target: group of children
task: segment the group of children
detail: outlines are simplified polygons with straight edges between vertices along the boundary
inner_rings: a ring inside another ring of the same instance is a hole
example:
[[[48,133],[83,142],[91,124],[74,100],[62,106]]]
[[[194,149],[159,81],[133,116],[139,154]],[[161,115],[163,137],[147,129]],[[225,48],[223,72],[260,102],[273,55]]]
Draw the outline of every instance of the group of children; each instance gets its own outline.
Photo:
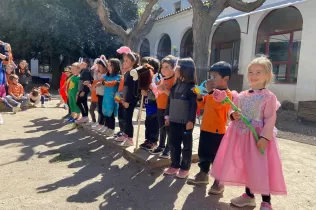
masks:
[[[50,85],[46,83],[46,84],[40,87],[34,87],[29,94],[26,92],[29,81],[31,77],[31,73],[28,67],[28,63],[24,60],[21,60],[17,67],[13,61],[13,57],[11,49],[11,46],[7,43],[0,41],[0,103],[2,103],[7,107],[11,109],[13,113],[17,113],[18,111],[26,109],[30,106],[35,106],[41,103],[41,106],[44,107],[44,101],[50,99],[50,95],[49,91]],[[4,122],[0,114],[1,121],[0,119],[1,124]]]
[[[121,142],[125,146],[132,146],[134,142],[133,114],[141,95],[143,95],[146,110],[145,131],[145,141],[139,147],[163,158],[171,158],[171,165],[163,172],[167,175],[174,175],[181,179],[187,178],[188,184],[208,184],[210,173],[215,179],[208,193],[218,195],[224,192],[224,185],[245,186],[245,193],[241,196],[231,200],[232,204],[238,207],[256,206],[254,193],[262,195],[261,210],[272,210],[270,194],[285,195],[287,192],[283,175],[281,161],[277,145],[275,124],[277,111],[279,104],[275,95],[266,88],[273,78],[272,65],[269,59],[263,56],[255,58],[249,65],[247,73],[250,89],[233,95],[227,86],[232,73],[231,65],[222,61],[211,66],[209,70],[209,77],[206,83],[207,95],[192,91],[197,84],[195,64],[191,58],[179,59],[170,55],[160,61],[153,57],[143,57],[141,61],[137,53],[119,49],[118,53],[123,54],[123,63],[115,58],[107,60],[104,55],[94,61],[94,65],[90,68],[90,59],[81,59],[65,69],[60,84],[60,93],[62,100],[58,105],[65,103],[69,108],[69,115],[68,122],[85,123],[108,137],[113,136],[114,141]],[[203,110],[198,152],[200,172],[193,177],[189,177],[191,164],[193,141],[193,131],[196,119],[197,109]],[[146,66],[153,72],[154,77],[149,89],[141,90],[138,81],[134,80],[130,72],[140,66]],[[13,85],[9,84],[9,98],[1,96],[1,100],[6,99],[23,100],[23,86],[18,84],[18,77],[14,74],[11,81]],[[219,92],[227,96],[242,111],[233,111],[228,103],[223,103],[217,100],[215,95]],[[259,136],[257,140],[249,127],[243,122],[242,117],[249,121]],[[119,131],[115,133],[115,120],[117,116],[119,124]],[[91,92],[91,107],[88,109],[88,96]],[[94,111],[98,112],[97,118]]]
[[[222,194],[224,190],[224,185],[245,186],[245,194],[230,201],[236,207],[256,206],[254,193],[262,194],[261,210],[272,209],[270,194],[284,195],[287,193],[282,170],[282,166],[277,145],[275,124],[277,111],[279,104],[275,95],[267,89],[267,85],[273,80],[272,64],[268,58],[262,56],[254,59],[248,66],[248,81],[250,85],[250,89],[234,95],[228,88],[228,82],[232,73],[231,66],[225,62],[219,62],[211,66],[209,72],[209,78],[206,83],[208,93],[205,95],[192,91],[197,83],[194,61],[190,58],[180,59],[170,55],[160,61],[153,57],[143,57],[139,63],[139,56],[135,52],[123,52],[123,64],[117,59],[106,60],[103,56],[96,60],[88,77],[88,62],[74,63],[71,67],[71,75],[65,85],[68,96],[68,102],[72,115],[69,119],[70,122],[85,123],[90,124],[92,128],[109,136],[114,136],[114,140],[125,146],[133,146],[134,131],[132,121],[133,113],[141,95],[144,95],[146,112],[145,129],[145,142],[139,147],[163,158],[171,158],[171,166],[163,172],[167,175],[174,175],[179,178],[187,178],[188,184],[209,184],[209,173],[215,178],[208,194]],[[204,110],[202,120],[198,151],[200,172],[193,177],[188,178],[191,165],[194,127],[198,108]],[[131,75],[131,70],[148,64],[155,75],[149,90],[139,90],[138,84]],[[241,111],[233,111],[228,103],[220,103],[213,94],[219,91],[227,96]],[[242,117],[249,120],[259,136],[258,143],[249,127],[241,119]],[[90,111],[92,122],[88,118],[88,107],[86,97],[91,90],[91,102]],[[119,130],[115,135],[115,117],[119,118]],[[95,116],[94,111],[98,109],[98,120]],[[260,154],[260,150],[264,150],[264,154]]]

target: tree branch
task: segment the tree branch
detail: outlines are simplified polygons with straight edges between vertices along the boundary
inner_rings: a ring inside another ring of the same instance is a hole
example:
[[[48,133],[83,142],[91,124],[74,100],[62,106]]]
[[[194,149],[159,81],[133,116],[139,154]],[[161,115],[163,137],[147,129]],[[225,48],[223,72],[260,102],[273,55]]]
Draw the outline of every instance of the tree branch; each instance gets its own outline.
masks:
[[[110,15],[107,7],[104,5],[103,0],[99,0],[96,2],[92,0],[87,0],[87,2],[92,8],[97,9],[97,13],[102,24],[105,28],[106,31],[112,34],[117,35],[124,39],[127,35],[126,31],[120,26],[116,24],[110,19]]]
[[[89,4],[91,8],[96,9],[98,6],[97,2],[96,2],[92,0],[87,0],[88,5]]]
[[[151,15],[153,6],[159,1],[157,0],[149,0],[147,5],[146,6],[143,14],[142,15],[140,20],[134,30],[134,34],[135,32],[136,34],[140,32],[146,23],[148,19],[149,16]]]
[[[242,0],[227,0],[226,4],[231,7],[237,10],[244,12],[250,12],[258,8],[263,5],[263,3],[267,0],[257,0],[253,2],[247,3]]]
[[[204,5],[203,1],[201,0],[188,0],[188,1],[191,5],[193,8],[203,7]]]
[[[164,10],[163,8],[160,8],[152,12],[150,17],[145,25],[139,33],[138,36],[138,38],[145,36],[150,32],[154,25],[155,21],[157,18]]]

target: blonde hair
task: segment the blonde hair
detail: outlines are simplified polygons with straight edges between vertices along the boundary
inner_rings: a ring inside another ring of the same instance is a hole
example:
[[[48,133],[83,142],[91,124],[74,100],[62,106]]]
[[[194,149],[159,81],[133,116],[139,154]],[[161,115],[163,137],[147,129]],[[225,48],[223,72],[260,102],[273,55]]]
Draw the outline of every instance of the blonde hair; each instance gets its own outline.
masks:
[[[273,82],[274,78],[273,69],[273,65],[269,58],[264,55],[261,55],[252,60],[248,66],[248,73],[250,68],[253,65],[259,65],[263,66],[264,69],[267,75],[269,75],[268,79],[265,81],[264,86],[266,86],[271,83]]]

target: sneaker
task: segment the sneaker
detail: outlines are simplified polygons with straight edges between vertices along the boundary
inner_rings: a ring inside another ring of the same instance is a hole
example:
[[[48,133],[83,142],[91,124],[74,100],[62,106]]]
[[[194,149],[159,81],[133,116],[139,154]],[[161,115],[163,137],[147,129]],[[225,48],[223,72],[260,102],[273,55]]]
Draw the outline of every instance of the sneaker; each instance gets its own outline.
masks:
[[[72,118],[69,120],[68,119],[68,123],[75,123],[77,120],[78,119]]]
[[[126,139],[122,144],[122,146],[134,146],[133,139],[131,138],[126,138]]]
[[[146,147],[150,142],[148,141],[150,140],[144,140],[146,141],[138,146],[141,148],[147,150]]]
[[[239,208],[246,207],[255,207],[256,205],[255,198],[253,198],[249,197],[245,192],[242,196],[235,198],[231,200],[231,204],[237,207],[241,207]]]
[[[163,151],[163,153],[159,155],[160,158],[165,159],[170,159],[170,152],[168,151]]]
[[[45,108],[45,105],[43,104],[42,103],[41,108]]]
[[[56,107],[60,107],[62,104],[61,103],[57,103],[56,106]]]
[[[108,129],[104,132],[105,136],[110,137],[114,135],[114,130],[110,129]]]
[[[80,124],[83,123],[85,123],[89,121],[89,118],[87,117],[83,117],[78,120],[76,122]]]
[[[114,141],[119,142],[125,142],[127,138],[125,135],[122,135],[122,136],[115,138]]]
[[[217,195],[219,195],[223,193],[224,191],[224,185],[220,184],[219,181],[215,180],[214,181],[214,182],[210,189],[209,190],[208,194]]]
[[[15,115],[20,109],[20,107],[17,106],[12,108],[12,111]]]
[[[85,124],[88,126],[90,126],[94,124],[96,122],[90,121]]]
[[[125,134],[123,133],[125,132],[120,131],[118,132],[113,136],[118,137],[119,137]]]
[[[158,146],[154,143],[149,142],[142,148],[148,151],[151,151],[156,150],[154,149]]]
[[[182,179],[186,179],[189,175],[189,170],[180,170],[176,175],[176,177]]]
[[[165,175],[174,175],[178,173],[180,169],[178,168],[168,167],[170,168],[167,168],[164,172]]]
[[[104,127],[103,125],[98,125],[100,124],[96,125],[98,126],[92,127],[93,130],[98,131],[102,130]]]
[[[161,154],[164,150],[165,149],[159,146],[154,150],[149,152],[151,153],[150,154],[156,155]]]
[[[97,121],[96,123],[94,123],[91,125],[92,129],[96,128],[99,124]]]
[[[195,184],[193,185],[200,184],[209,184],[209,175],[206,173],[201,171],[194,176],[196,177],[189,178],[187,181],[188,184]]]
[[[64,104],[64,109],[67,110],[69,109],[67,108],[69,108],[67,104]]]
[[[271,204],[270,204],[266,202],[262,202],[261,205],[260,210],[273,210]]]

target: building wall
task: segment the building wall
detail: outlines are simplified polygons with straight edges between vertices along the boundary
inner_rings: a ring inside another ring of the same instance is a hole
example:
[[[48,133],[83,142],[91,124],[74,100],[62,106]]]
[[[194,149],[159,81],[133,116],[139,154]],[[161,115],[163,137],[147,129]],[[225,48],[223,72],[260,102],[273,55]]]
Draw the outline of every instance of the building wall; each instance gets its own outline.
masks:
[[[297,84],[273,84],[269,87],[277,96],[280,101],[287,100],[295,102],[306,100],[316,100],[316,71],[312,62],[314,58],[313,53],[315,54],[316,44],[313,37],[316,37],[316,28],[313,27],[316,20],[313,8],[316,7],[316,0],[308,0],[302,3],[295,4],[295,6],[301,13],[303,17],[303,23],[302,40],[300,52],[300,57]],[[159,41],[164,34],[168,34],[171,39],[172,46],[175,46],[180,54],[180,46],[183,35],[192,26],[192,9],[164,19],[158,20],[155,24],[152,30],[146,37],[150,43],[150,51],[152,56],[156,56]],[[239,24],[241,32],[239,64],[239,73],[245,75],[247,71],[247,67],[249,63],[253,58],[255,54],[257,36],[257,32],[261,22],[271,10],[263,10],[261,7],[262,11],[254,12],[249,15],[249,25],[248,22],[248,15],[239,16],[236,19]],[[281,3],[300,2],[295,0],[267,0],[265,5],[276,6]],[[214,32],[221,21],[228,20],[224,18],[225,19],[219,19],[215,25],[213,31],[210,35],[210,42],[211,42]],[[234,10],[230,8],[225,10],[221,17],[225,17],[229,14],[233,14]],[[248,85],[247,78],[244,77],[243,89],[249,88]],[[170,2],[176,2],[176,0],[171,0]]]

